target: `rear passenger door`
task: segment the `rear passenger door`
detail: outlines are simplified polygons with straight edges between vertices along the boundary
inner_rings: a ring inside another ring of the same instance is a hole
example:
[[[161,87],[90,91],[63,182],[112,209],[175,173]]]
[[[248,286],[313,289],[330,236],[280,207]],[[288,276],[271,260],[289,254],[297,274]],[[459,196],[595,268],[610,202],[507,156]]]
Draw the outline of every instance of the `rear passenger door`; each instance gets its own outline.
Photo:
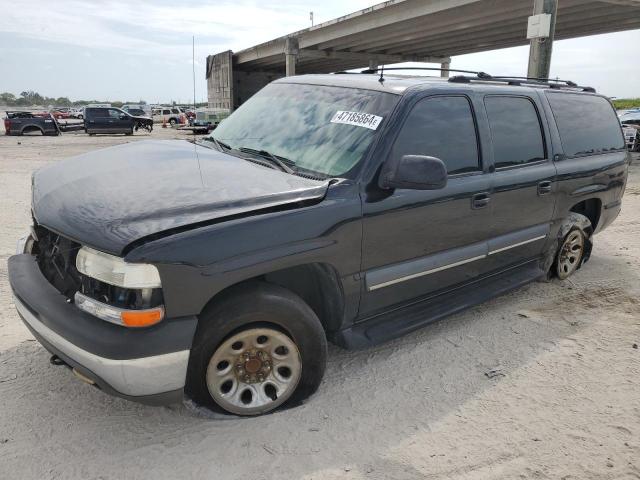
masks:
[[[484,101],[491,138],[493,169],[491,176],[492,191],[491,200],[493,207],[492,232],[488,245],[487,270],[496,270],[515,265],[540,256],[549,233],[555,205],[556,169],[550,156],[551,148],[548,131],[543,120],[543,110],[536,95],[529,96],[513,95],[485,95]]]
[[[401,189],[385,192],[373,188],[371,193],[364,192],[363,205],[363,235],[362,268],[365,278],[365,288],[360,307],[360,316],[370,316],[389,307],[472,280],[481,273],[482,261],[486,255],[486,241],[491,231],[491,207],[487,200],[489,188],[489,176],[483,171],[476,119],[470,98],[465,95],[431,95],[420,99],[411,106],[390,149],[380,153],[386,158],[398,158],[404,155],[426,155],[439,158],[445,163],[449,176],[447,186],[439,190],[419,190]]]

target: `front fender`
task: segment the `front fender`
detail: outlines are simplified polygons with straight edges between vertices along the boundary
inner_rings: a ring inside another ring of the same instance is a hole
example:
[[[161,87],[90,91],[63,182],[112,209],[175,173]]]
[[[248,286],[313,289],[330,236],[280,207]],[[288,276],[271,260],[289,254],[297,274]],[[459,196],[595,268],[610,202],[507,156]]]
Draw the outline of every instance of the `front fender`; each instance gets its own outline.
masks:
[[[362,233],[360,197],[354,184],[344,183],[331,186],[323,201],[315,205],[289,210],[256,215],[198,228],[147,243],[132,250],[126,257],[127,261],[152,263],[160,270],[167,316],[197,315],[217,293],[240,282],[291,267],[308,264],[324,264],[333,268],[341,280],[345,298],[358,299],[360,284],[361,237]]]

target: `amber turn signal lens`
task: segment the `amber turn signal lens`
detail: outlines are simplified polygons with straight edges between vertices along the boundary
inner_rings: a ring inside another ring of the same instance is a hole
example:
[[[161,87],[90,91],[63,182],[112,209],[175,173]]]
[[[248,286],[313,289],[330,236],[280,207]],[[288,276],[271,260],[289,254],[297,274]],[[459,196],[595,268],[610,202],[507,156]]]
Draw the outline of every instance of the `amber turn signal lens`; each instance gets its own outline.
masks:
[[[153,308],[155,309],[141,310],[137,311],[133,310],[125,311],[121,312],[121,318],[123,325],[130,327],[145,327],[153,325],[163,320],[164,312],[163,308]]]

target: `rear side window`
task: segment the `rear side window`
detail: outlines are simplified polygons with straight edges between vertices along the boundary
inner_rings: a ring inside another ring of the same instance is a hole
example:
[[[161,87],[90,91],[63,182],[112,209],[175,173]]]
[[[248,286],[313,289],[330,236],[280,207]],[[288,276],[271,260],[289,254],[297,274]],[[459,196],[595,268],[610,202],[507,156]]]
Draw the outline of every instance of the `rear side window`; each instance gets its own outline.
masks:
[[[108,111],[107,109],[99,108],[88,108],[90,109],[86,109],[86,115],[95,118],[108,118],[109,116]]]
[[[170,111],[174,114],[178,114],[181,112],[176,108],[175,108]]]
[[[611,105],[605,98],[591,95],[548,92],[547,96],[559,131],[565,155],[570,157],[601,153],[625,148],[624,141],[622,136],[619,122]]]
[[[162,113],[163,115],[167,115],[171,114],[170,110],[166,109],[167,110],[163,110]]]
[[[500,168],[520,165],[546,159],[544,143],[540,121],[536,108],[530,99],[522,97],[494,96],[487,96],[484,100],[490,126],[494,155],[495,168]]]
[[[393,157],[408,155],[424,155],[440,158],[445,164],[449,174],[467,173],[480,170],[478,147],[474,118],[469,101],[466,97],[458,96],[437,96],[420,100],[413,108],[409,114],[395,142],[392,152]]]

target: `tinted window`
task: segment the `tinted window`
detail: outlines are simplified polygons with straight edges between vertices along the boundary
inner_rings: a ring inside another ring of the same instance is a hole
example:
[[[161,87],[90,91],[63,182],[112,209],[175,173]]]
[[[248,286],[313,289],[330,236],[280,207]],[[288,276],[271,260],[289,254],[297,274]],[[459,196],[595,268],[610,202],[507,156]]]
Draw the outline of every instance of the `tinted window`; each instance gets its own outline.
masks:
[[[166,109],[162,111],[162,114],[165,115],[169,115],[171,113],[170,110]]]
[[[620,124],[611,105],[605,98],[591,95],[548,92],[547,96],[558,127],[565,155],[574,156],[598,153],[624,148],[624,141],[621,134]]]
[[[88,117],[89,116],[96,118],[105,118],[109,117],[108,111],[107,109],[97,108],[90,108],[85,110]]]
[[[449,174],[461,173],[480,170],[477,140],[474,121],[469,100],[465,97],[430,97],[418,102],[410,112],[394,145],[392,153],[393,157],[407,155],[425,155],[439,158],[445,163]]]
[[[495,168],[519,165],[545,159],[545,152],[541,126],[537,112],[532,101],[526,98],[515,97],[487,96],[485,100],[485,105],[488,116],[494,153]]]
[[[118,119],[123,112],[119,110],[113,109],[109,109],[108,112],[109,112],[109,116],[112,118]]]
[[[173,114],[178,114],[181,112],[176,108],[174,108],[171,110]]]

